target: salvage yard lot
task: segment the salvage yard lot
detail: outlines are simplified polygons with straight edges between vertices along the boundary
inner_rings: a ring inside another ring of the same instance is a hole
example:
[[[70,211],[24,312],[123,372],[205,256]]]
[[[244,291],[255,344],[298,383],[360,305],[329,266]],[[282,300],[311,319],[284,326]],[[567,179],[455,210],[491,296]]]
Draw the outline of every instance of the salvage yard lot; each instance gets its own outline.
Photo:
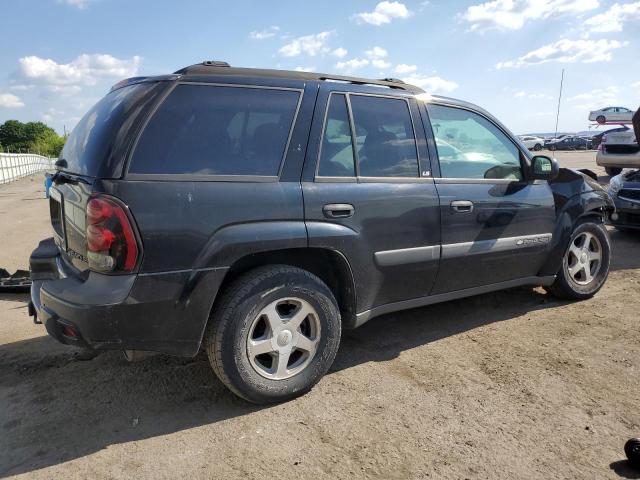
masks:
[[[203,355],[190,360],[158,355],[128,365],[118,352],[106,352],[90,360],[48,338],[27,316],[28,295],[0,294],[0,478],[16,475],[33,478],[349,478],[355,476],[386,478],[640,478],[623,463],[622,447],[627,437],[640,435],[640,328],[640,236],[611,231],[613,254],[610,278],[601,292],[590,300],[578,303],[559,302],[539,289],[521,288],[379,317],[357,330],[345,332],[339,355],[329,374],[305,397],[280,405],[259,408],[239,400],[216,379]],[[49,233],[48,210],[39,176],[0,187],[0,269],[26,268],[29,251]],[[604,175],[594,164],[595,152],[555,152],[562,166],[589,168]]]

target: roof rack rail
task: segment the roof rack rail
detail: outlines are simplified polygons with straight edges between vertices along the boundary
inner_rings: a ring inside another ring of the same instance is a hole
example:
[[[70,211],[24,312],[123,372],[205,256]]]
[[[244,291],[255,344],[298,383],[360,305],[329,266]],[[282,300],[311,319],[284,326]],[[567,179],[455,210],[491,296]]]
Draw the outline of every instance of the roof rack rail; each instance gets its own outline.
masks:
[[[393,83],[405,84],[407,83],[402,80],[397,78],[390,77],[381,79],[379,80],[381,81]]]
[[[377,80],[373,80],[364,78],[335,75],[330,75],[320,74],[317,80],[328,81],[337,81],[361,85],[366,85],[383,86],[396,89],[406,90],[410,92],[421,93],[424,91],[420,88],[406,83],[401,80],[392,78],[388,78]]]
[[[230,67],[230,64],[228,62],[216,60],[206,60],[200,63],[188,66],[174,72],[176,74],[185,74],[195,70],[202,70],[202,67]]]

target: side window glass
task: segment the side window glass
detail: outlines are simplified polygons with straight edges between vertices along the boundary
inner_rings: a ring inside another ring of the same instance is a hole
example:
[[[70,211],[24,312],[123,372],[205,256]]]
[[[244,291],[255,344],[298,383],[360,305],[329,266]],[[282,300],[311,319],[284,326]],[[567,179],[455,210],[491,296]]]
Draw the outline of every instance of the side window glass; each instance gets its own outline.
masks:
[[[141,174],[243,175],[276,176],[283,158],[300,96],[299,92],[289,90],[183,84],[177,86],[157,110],[142,133],[133,156],[129,172]]]
[[[427,105],[438,152],[441,174],[443,178],[505,179],[522,180],[523,176],[519,151],[515,144],[500,130],[492,123],[476,113],[459,108],[436,105]]]
[[[408,105],[404,100],[371,96],[351,95],[350,100],[354,119],[358,157],[359,175],[365,177],[418,177],[419,173],[416,144],[411,118]]]
[[[345,177],[355,177],[355,165],[351,131],[345,95],[341,94],[331,94],[325,124],[321,147],[320,160],[318,172],[318,176]]]

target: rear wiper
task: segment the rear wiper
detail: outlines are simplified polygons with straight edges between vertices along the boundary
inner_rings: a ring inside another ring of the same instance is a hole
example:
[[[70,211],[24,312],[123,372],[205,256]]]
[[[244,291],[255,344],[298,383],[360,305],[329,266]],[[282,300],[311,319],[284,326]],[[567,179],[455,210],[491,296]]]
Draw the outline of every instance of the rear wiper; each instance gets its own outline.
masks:
[[[61,171],[57,171],[53,176],[52,179],[55,184],[59,184],[68,183],[76,185],[80,182],[89,185],[92,183],[81,177],[77,177],[66,173]]]

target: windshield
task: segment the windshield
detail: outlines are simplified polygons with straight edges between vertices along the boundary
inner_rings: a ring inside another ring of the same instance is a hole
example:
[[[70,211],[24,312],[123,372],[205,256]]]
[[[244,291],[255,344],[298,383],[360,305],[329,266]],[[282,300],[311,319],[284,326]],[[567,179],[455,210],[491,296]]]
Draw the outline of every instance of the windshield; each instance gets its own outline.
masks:
[[[117,147],[117,136],[121,128],[133,114],[140,100],[147,92],[153,88],[154,82],[131,85],[111,92],[104,97],[88,111],[75,127],[66,142],[62,152],[60,158],[66,160],[66,171],[86,176],[97,176],[104,163],[108,162],[112,153]]]

